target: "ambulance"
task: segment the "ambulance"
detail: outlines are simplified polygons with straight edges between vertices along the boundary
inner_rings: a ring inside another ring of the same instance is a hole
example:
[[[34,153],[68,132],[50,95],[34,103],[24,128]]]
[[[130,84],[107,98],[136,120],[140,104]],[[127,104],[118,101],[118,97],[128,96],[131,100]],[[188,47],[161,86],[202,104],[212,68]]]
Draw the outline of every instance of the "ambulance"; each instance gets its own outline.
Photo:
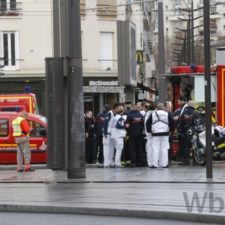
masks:
[[[23,93],[21,94],[0,94],[0,112],[4,112],[8,111],[15,112],[27,111],[29,113],[39,114],[36,97],[34,93]]]
[[[47,159],[47,141],[46,130],[47,128],[46,117],[40,115],[29,113],[28,116],[28,121],[30,125],[31,129],[30,139],[31,157],[31,164],[38,163],[46,163]],[[0,165],[12,164],[16,164],[16,146],[14,138],[12,135],[13,134],[12,121],[18,116],[18,112],[0,112]]]

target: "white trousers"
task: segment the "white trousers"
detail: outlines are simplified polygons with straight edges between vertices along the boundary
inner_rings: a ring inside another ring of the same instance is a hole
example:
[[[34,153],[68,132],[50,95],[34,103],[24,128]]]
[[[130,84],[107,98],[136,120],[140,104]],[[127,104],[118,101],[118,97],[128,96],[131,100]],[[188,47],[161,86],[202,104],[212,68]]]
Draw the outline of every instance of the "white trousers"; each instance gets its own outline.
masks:
[[[116,152],[115,155],[115,166],[121,166],[121,158],[122,152],[124,145],[124,138],[120,137],[122,138],[115,138],[114,140]]]
[[[153,155],[152,140],[152,136],[150,135],[146,135],[147,140],[146,144],[145,148],[146,146],[146,154],[147,162],[149,167],[153,165]]]
[[[115,145],[114,143],[114,139],[111,138],[111,135],[110,135],[105,136],[107,137],[103,136],[103,148],[104,162],[104,166],[114,166],[114,149]]]
[[[169,141],[169,137],[167,136],[153,136],[152,139],[153,156],[153,160],[152,162],[153,166],[160,167],[164,167],[168,165],[168,159]]]

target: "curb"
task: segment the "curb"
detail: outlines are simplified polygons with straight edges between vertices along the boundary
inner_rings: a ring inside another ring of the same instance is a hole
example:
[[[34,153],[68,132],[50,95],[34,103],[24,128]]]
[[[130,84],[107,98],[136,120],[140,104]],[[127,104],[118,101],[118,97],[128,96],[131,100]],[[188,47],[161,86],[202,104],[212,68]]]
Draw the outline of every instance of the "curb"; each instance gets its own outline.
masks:
[[[21,205],[17,204],[13,205],[9,204],[0,204],[0,212],[4,212],[37,213],[48,213],[53,214],[57,213],[64,214],[80,214],[84,215],[107,216],[130,217],[140,218],[153,219],[159,219],[174,220],[190,222],[209,223],[225,224],[225,216],[217,215],[191,213],[177,212],[165,211],[143,210],[124,209],[102,208],[80,207],[71,207],[53,206]]]
[[[97,180],[89,180],[83,179],[85,180],[80,179],[62,180],[18,180],[2,179],[1,181],[0,179],[0,184],[5,184],[3,183],[12,184],[20,184],[25,183],[30,184],[34,183],[45,184],[77,184],[81,183],[94,184],[138,184],[219,184],[224,185],[225,183],[225,181],[178,181],[162,181],[154,180],[150,181],[130,180],[119,180],[115,181]]]

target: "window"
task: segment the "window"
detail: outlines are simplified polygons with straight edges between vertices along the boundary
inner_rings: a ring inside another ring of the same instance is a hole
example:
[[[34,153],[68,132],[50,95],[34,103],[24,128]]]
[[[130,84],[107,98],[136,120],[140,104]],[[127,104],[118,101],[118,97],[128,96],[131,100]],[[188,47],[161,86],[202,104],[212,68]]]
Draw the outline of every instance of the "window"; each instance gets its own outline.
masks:
[[[15,11],[16,9],[16,0],[0,0],[0,5],[1,11],[10,11],[8,10],[12,11]]]
[[[44,127],[40,124],[38,122],[29,120],[30,121],[28,121],[31,128],[30,138],[31,137],[45,137],[46,135],[46,131],[45,127]]]
[[[111,32],[101,32],[100,35],[100,65],[102,70],[112,70],[113,68],[113,33]]]
[[[180,6],[181,4],[181,0],[176,0],[175,4],[176,6]]]
[[[1,15],[14,15],[12,16],[18,15],[17,3],[16,0],[0,0],[0,11]]]
[[[175,14],[176,16],[180,16],[181,14],[180,10],[175,10]]]
[[[7,137],[8,136],[9,128],[9,124],[7,119],[0,119],[0,137]]]
[[[182,29],[183,27],[183,23],[180,21],[179,20],[176,24],[176,28]]]
[[[210,9],[210,14],[216,14],[217,13],[216,8],[216,6],[211,6]]]
[[[187,4],[190,5],[191,5],[193,0],[187,0]]]
[[[4,69],[7,70],[14,70],[19,68],[19,63],[18,59],[19,59],[18,32],[0,32],[0,59],[1,57],[0,64],[3,65],[4,65]]]

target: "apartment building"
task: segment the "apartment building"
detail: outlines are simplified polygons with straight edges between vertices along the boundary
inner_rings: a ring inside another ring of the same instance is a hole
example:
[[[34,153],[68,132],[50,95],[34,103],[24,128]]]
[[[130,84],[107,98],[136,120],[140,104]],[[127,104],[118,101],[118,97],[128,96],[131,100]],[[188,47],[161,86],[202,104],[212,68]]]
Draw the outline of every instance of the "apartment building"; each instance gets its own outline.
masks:
[[[204,58],[203,57],[203,31],[204,33],[203,24],[203,0],[163,0],[164,12],[164,27],[166,50],[166,58],[167,68],[173,65],[179,64],[183,62],[190,63],[202,63]],[[212,63],[216,62],[215,56],[216,48],[225,45],[225,2],[218,0],[210,0],[210,34],[212,50]],[[153,38],[153,45],[157,47],[158,37],[158,14],[157,1],[151,6],[151,15]]]
[[[85,5],[85,12],[83,11],[81,15],[82,44],[83,64],[84,90],[84,95],[85,109],[90,109],[96,112],[102,110],[104,104],[108,103],[112,105],[117,101],[123,102],[127,100],[128,90],[131,87],[126,87],[118,83],[118,68],[117,45],[117,21],[120,20],[124,21],[124,20],[128,19],[134,23],[136,28],[136,50],[143,50],[143,5],[138,3],[138,1],[116,0],[82,0],[81,3]],[[136,88],[134,91],[134,95],[136,95],[136,99],[144,97],[138,95],[142,92],[140,88]],[[138,83],[141,83],[140,71],[138,65],[137,70],[137,79]],[[130,6],[126,5],[131,2]]]
[[[53,42],[54,38],[53,33],[53,0],[0,0],[0,58],[0,62],[3,67],[1,72],[0,93],[4,93],[23,92],[25,88],[30,89],[37,94],[41,109],[44,108],[45,70],[45,58],[54,56]],[[138,50],[143,50],[143,16],[141,4],[132,4],[132,7],[127,7],[127,3],[133,3],[136,1],[118,0],[80,0],[81,24],[82,47],[84,91],[85,108],[90,109],[96,112],[100,111],[105,103],[112,104],[117,101],[125,101],[126,97],[126,92],[125,87],[118,84],[117,51],[117,21],[127,19],[129,13],[129,19],[136,25],[136,45]],[[58,0],[62,5],[64,1]],[[137,92],[141,90],[137,89]]]
[[[42,111],[43,105],[43,98],[45,70],[45,57],[52,56],[52,25],[51,0],[5,0],[1,0],[0,3],[0,60],[1,67],[0,86],[0,93],[4,93],[23,92],[25,88],[31,90],[36,93],[40,103],[40,108]]]

